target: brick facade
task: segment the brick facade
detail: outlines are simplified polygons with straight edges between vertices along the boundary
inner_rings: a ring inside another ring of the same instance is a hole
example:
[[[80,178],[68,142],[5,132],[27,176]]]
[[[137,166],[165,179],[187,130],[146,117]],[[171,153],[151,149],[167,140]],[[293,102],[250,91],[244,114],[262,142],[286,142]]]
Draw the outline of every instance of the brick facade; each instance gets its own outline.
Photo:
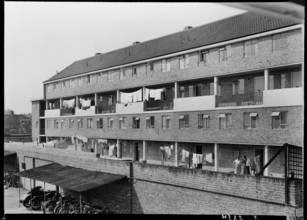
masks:
[[[206,111],[202,111],[184,112],[189,115],[189,128],[179,129],[179,116],[182,112],[160,112],[148,113],[140,115],[122,115],[116,114],[95,116],[89,117],[74,117],[74,128],[68,128],[68,119],[73,119],[70,117],[55,118],[60,121],[66,119],[66,129],[53,129],[53,122],[54,118],[49,118],[45,121],[51,120],[51,128],[46,128],[46,136],[69,137],[77,134],[93,138],[101,138],[127,140],[140,140],[183,141],[192,141],[204,143],[228,143],[262,145],[275,145],[280,146],[286,143],[302,146],[303,127],[302,116],[302,107],[296,106],[291,107],[257,108],[242,108],[225,110],[225,109]],[[271,113],[275,111],[288,111],[287,128],[283,129],[272,129],[272,118]],[[256,130],[243,129],[243,112],[258,113],[258,122]],[[223,113],[232,113],[232,127],[228,129],[219,129],[219,120],[218,116]],[[198,113],[208,114],[210,117],[210,129],[198,129]],[[162,129],[162,115],[171,115],[171,129]],[[146,116],[155,116],[155,128],[151,129],[146,129]],[[119,118],[124,116],[127,118],[127,129],[119,129]],[[132,117],[140,117],[140,129],[132,129]],[[114,117],[114,129],[107,129],[107,117]],[[93,128],[90,129],[86,128],[86,118],[93,118]],[[96,122],[98,118],[103,118],[103,129],[97,129]],[[77,129],[77,119],[83,118],[83,129]]]

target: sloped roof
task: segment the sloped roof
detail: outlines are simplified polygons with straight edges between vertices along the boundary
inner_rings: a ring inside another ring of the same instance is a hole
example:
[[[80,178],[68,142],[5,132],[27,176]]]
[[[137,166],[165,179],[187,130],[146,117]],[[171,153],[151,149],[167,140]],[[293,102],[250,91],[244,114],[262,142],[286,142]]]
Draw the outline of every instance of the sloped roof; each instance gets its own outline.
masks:
[[[165,36],[127,47],[116,50],[103,54],[76,61],[49,79],[44,82],[46,82],[93,71],[130,63],[156,57],[195,48],[234,39],[260,33],[298,24],[292,21],[286,20],[280,18],[272,17],[252,12],[249,12],[207,24]]]

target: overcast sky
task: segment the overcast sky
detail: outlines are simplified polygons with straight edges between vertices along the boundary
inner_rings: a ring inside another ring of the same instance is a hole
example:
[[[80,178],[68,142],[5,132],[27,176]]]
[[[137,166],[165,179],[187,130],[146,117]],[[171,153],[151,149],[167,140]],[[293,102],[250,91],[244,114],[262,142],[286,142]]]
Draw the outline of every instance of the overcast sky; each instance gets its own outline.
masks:
[[[135,41],[144,41],[181,31],[186,25],[194,27],[239,14],[245,11],[212,3],[104,3],[94,2],[88,3],[68,2],[64,3],[58,2],[5,2],[5,109],[10,109],[17,113],[31,113],[31,100],[43,97],[43,82],[75,61],[93,56],[97,52],[103,53],[131,45]]]

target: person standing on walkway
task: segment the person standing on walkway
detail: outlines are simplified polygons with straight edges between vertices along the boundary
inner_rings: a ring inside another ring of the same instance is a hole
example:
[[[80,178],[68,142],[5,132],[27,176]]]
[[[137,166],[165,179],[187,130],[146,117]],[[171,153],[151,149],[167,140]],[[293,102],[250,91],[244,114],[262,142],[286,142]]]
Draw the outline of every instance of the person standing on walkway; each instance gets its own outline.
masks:
[[[235,168],[234,174],[235,172],[235,174],[239,174],[240,172],[240,167],[241,163],[239,155],[234,161],[233,163]]]
[[[249,175],[250,174],[250,170],[251,162],[250,158],[247,158],[246,163],[246,174]]]

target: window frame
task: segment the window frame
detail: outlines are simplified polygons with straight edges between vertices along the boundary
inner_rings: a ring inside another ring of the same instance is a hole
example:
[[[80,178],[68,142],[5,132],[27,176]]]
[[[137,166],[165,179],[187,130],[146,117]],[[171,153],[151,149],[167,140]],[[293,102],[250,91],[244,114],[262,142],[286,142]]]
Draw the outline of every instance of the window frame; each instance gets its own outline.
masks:
[[[189,114],[180,114],[179,117],[179,129],[185,129],[190,127],[189,124]],[[184,116],[183,117],[183,118],[180,117]]]
[[[114,129],[114,118],[112,117],[108,117],[107,121],[108,123],[108,127],[107,125],[108,129]]]
[[[126,119],[128,118],[124,117],[120,117],[119,120],[119,129],[127,129],[126,123]]]
[[[272,118],[272,129],[286,129],[288,126],[288,112],[286,111],[280,111],[278,116],[271,116]],[[286,120],[285,119],[286,123],[287,124],[283,124],[282,121],[282,115],[284,115]],[[276,120],[278,123],[278,127],[274,127],[275,125],[274,121]]]
[[[171,128],[170,124],[171,126],[171,119],[170,115],[162,115],[161,118],[162,123],[161,124],[161,128],[164,129],[169,129]]]
[[[93,122],[93,118],[87,118],[87,129],[92,129],[93,128],[93,124],[92,124]]]
[[[227,61],[227,50],[226,46],[224,47],[220,47],[218,51],[219,51],[219,62],[222,62]],[[221,55],[222,52],[222,57]]]
[[[153,116],[147,116],[146,119],[146,129],[151,129],[155,128],[155,117]]]

